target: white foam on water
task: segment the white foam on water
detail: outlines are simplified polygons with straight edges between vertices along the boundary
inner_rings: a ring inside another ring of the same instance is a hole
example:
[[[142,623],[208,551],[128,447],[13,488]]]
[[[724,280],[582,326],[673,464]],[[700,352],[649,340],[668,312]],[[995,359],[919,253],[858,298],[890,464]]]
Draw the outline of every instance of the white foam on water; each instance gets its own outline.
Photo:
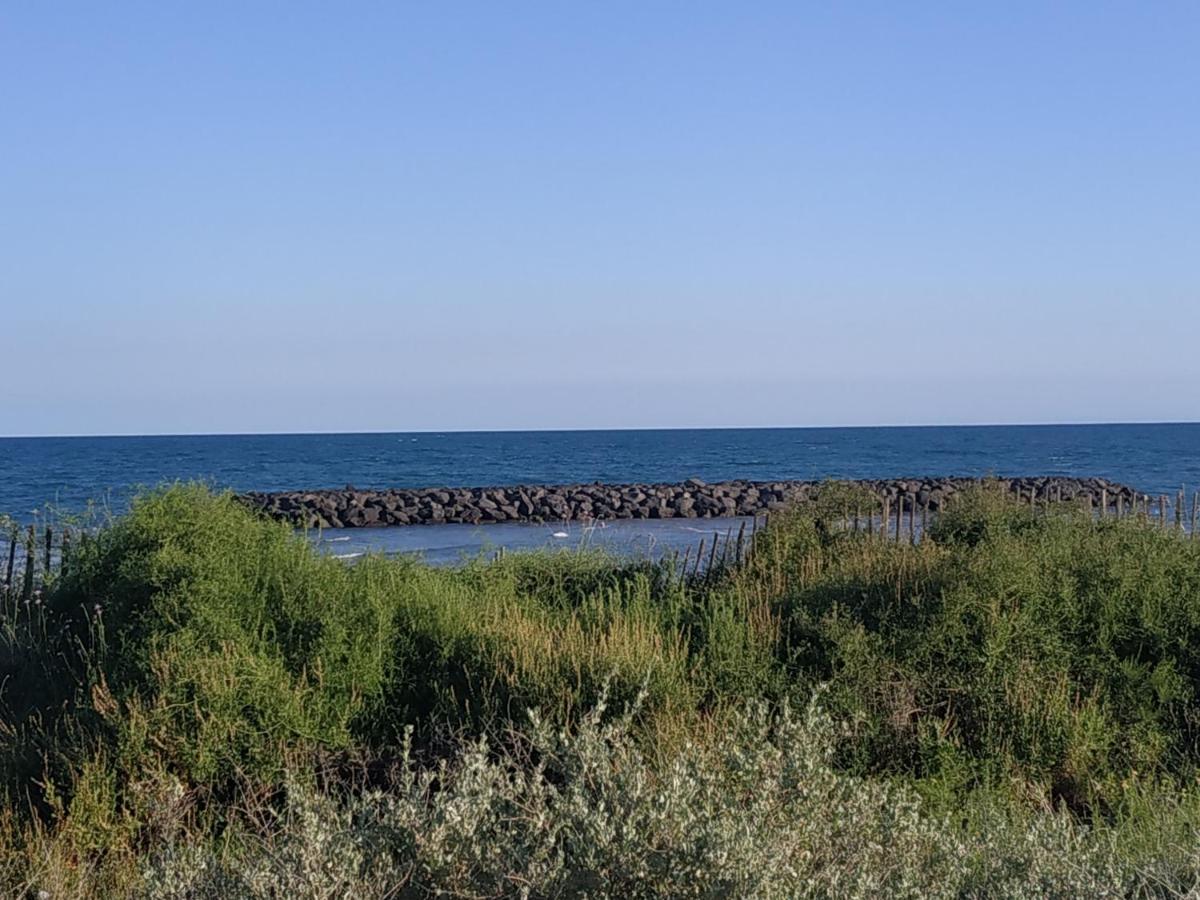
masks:
[[[347,536],[340,536],[342,537],[325,538],[323,539],[325,543],[343,542],[347,542],[351,540],[351,538]]]
[[[351,552],[353,553],[338,554],[334,554],[334,559],[351,559],[363,556],[365,555],[364,552]]]
[[[569,538],[569,533],[560,531],[552,533],[552,537],[561,539],[564,538]]]

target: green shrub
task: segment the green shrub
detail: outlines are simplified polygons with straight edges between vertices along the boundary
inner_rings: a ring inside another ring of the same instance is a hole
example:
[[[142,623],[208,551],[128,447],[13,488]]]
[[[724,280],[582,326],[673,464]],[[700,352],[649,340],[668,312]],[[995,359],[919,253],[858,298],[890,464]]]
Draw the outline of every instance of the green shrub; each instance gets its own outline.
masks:
[[[197,485],[152,491],[83,546],[44,597],[0,614],[0,773],[9,801],[0,822],[0,885],[18,895],[39,885],[57,896],[127,893],[153,849],[158,891],[169,874],[203,893],[220,887],[269,896],[271,879],[317,894],[366,893],[412,874],[404,890],[549,894],[642,895],[696,891],[824,896],[860,892],[1044,895],[1194,888],[1200,816],[1200,543],[1133,521],[1098,521],[1070,507],[1035,511],[988,490],[962,500],[914,547],[847,528],[840,516],[861,498],[830,492],[815,506],[773,516],[746,564],[702,579],[681,578],[667,565],[578,552],[518,554],[441,569],[398,558],[365,557],[350,565],[321,556],[305,538]],[[383,795],[364,794],[348,772],[358,760],[372,785],[400,757],[408,776]],[[838,730],[788,716],[821,684]],[[528,730],[527,710],[539,709],[545,725]]]
[[[693,677],[686,638],[680,630],[663,624],[669,605],[655,588],[657,578],[640,571],[613,573],[597,581],[595,593],[584,595],[547,594],[547,581],[592,579],[594,560],[586,555],[580,561],[580,573],[552,554],[457,570],[424,569],[397,599],[395,648],[391,681],[374,722],[392,729],[376,739],[394,739],[406,725],[468,727],[481,730],[523,720],[527,709],[535,706],[564,721],[594,704],[604,683],[619,702],[630,701],[644,684],[649,694],[644,706],[649,716],[694,708]]]
[[[643,755],[629,715],[609,722],[598,708],[564,732],[535,717],[529,731],[503,746],[471,741],[435,766],[419,766],[405,753],[395,780],[387,789],[340,797],[294,784],[272,839],[237,853],[220,853],[200,843],[179,843],[157,848],[140,890],[157,898],[282,897],[798,897],[1113,897],[1180,893],[1196,885],[1197,863],[1191,842],[1159,841],[1146,856],[1121,856],[1109,833],[1089,831],[1062,814],[1042,814],[1026,820],[991,815],[985,831],[972,834],[923,811],[919,800],[903,790],[841,774],[830,764],[840,728],[814,703],[801,715],[785,707],[775,716],[756,703],[735,715],[717,741],[687,744],[657,765]]]
[[[287,527],[256,518],[227,495],[214,495],[201,486],[177,486],[140,497],[128,513],[77,550],[72,565],[50,593],[40,617],[13,629],[3,649],[6,662],[20,651],[23,667],[4,687],[5,719],[16,733],[29,738],[17,751],[62,754],[78,763],[97,741],[119,748],[118,758],[132,771],[151,758],[197,783],[211,782],[235,771],[269,775],[280,772],[286,748],[313,742],[335,747],[349,744],[351,723],[367,701],[381,692],[391,656],[394,608],[389,598],[408,576],[408,566],[371,560],[352,568],[321,556]]]
[[[1120,801],[1123,785],[1136,774],[1190,781],[1200,760],[1197,690],[1200,686],[1200,543],[1132,521],[1093,522],[1089,516],[1068,510],[1033,511],[987,492],[966,500],[932,529],[931,539],[914,548],[842,533],[818,539],[806,520],[779,523],[784,533],[769,536],[771,564],[747,577],[740,590],[768,597],[783,619],[777,655],[798,687],[829,678],[837,710],[857,722],[855,739],[846,743],[842,761],[856,771],[908,776],[957,797],[974,786],[997,786],[1097,813]]]

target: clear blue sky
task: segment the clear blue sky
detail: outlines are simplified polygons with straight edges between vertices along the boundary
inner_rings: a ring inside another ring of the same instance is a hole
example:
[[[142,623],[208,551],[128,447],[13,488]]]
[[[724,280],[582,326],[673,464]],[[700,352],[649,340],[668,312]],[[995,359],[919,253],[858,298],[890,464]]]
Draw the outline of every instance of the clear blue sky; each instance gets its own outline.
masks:
[[[653,3],[7,3],[0,12],[0,325],[2,434],[1179,420],[1200,417],[1200,3]]]

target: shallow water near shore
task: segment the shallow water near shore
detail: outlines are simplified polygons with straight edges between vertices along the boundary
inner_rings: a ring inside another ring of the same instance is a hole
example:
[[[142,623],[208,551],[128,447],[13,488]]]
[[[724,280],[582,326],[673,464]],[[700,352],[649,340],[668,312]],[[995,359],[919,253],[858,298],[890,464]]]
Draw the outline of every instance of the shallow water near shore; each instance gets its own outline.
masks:
[[[714,536],[735,541],[740,527],[750,528],[750,518],[733,517],[709,519],[620,520],[584,525],[578,522],[535,524],[524,523],[462,524],[384,528],[331,529],[307,533],[321,552],[351,561],[368,553],[383,553],[389,555],[416,554],[426,562],[437,565],[450,565],[495,551],[600,549],[623,557],[656,559],[675,552],[694,551],[702,539],[710,548]]]

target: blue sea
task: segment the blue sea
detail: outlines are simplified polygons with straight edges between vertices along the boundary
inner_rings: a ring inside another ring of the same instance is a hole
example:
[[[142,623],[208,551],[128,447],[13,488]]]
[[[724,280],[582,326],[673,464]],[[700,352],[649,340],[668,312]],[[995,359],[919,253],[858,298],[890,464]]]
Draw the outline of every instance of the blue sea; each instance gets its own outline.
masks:
[[[1157,495],[1200,485],[1200,423],[1013,426],[652,430],[95,437],[0,438],[0,510],[23,522],[48,505],[76,511],[95,500],[119,513],[137,487],[193,478],[239,491],[334,487],[471,486],[542,483],[759,479],[877,478],[928,475],[1099,475]],[[445,559],[486,546],[532,546],[556,542],[607,543],[619,549],[662,548],[696,541],[696,532],[718,530],[734,523],[685,521],[662,523],[615,523],[602,533],[555,529],[543,525],[441,526],[351,531],[323,536],[331,550],[348,557],[367,550],[422,551],[432,559]]]

